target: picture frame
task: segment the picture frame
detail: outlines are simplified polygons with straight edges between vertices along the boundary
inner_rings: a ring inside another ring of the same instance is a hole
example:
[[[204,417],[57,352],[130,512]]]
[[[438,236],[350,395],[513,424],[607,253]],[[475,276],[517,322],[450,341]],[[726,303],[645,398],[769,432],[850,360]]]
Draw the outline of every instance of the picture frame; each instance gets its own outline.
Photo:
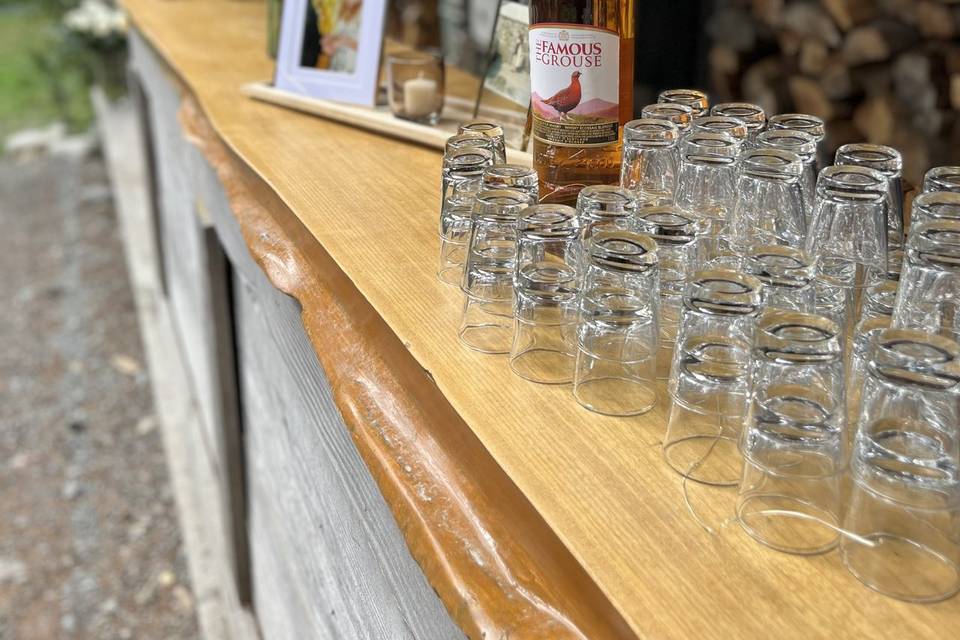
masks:
[[[274,84],[276,88],[309,97],[373,107],[376,101],[387,0],[284,0]]]

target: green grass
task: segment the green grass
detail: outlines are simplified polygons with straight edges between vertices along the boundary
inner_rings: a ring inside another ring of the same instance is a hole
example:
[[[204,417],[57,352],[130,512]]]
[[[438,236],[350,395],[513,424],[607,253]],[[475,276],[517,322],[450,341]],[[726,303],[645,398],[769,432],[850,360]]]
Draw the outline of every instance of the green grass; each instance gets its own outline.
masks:
[[[92,117],[86,78],[80,69],[67,63],[60,52],[57,28],[60,22],[61,9],[54,3],[25,0],[21,2],[0,1],[0,144],[7,135],[22,128],[40,126],[58,120],[64,120],[72,130],[83,130],[90,124]],[[39,64],[38,59],[45,59],[47,64]]]

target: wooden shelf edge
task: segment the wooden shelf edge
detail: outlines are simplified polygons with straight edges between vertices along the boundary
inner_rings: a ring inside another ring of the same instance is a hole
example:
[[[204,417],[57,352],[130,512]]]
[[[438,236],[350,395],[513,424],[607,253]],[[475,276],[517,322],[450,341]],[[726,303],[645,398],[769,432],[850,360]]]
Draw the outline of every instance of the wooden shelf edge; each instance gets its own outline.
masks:
[[[247,97],[318,116],[390,137],[442,150],[447,138],[455,133],[459,120],[445,119],[436,127],[427,126],[395,117],[385,108],[371,108],[325,100],[311,98],[277,88],[268,82],[252,82],[240,86],[241,93]],[[532,154],[510,148],[507,148],[508,162],[532,167]]]

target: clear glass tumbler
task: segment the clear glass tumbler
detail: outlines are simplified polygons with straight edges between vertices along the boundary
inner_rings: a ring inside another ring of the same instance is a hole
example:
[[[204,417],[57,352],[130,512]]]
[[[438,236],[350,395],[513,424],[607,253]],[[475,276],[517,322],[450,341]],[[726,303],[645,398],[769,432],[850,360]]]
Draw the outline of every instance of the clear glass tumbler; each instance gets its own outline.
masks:
[[[846,462],[844,383],[844,365],[838,325],[823,316],[779,310],[768,310],[760,317],[752,350],[750,410],[742,443],[743,469],[736,509],[738,520],[744,530],[756,540],[774,549],[794,554],[816,554],[831,550],[837,543],[841,512],[841,480]]]
[[[817,143],[811,135],[802,131],[795,131],[784,129],[762,131],[756,138],[756,145],[760,148],[774,148],[795,153],[800,157],[802,165],[800,184],[803,195],[804,211],[805,218],[808,228],[811,222],[815,206],[816,181],[817,177]]]
[[[657,246],[660,288],[659,321],[660,336],[656,367],[657,380],[669,380],[670,371],[682,307],[683,291],[690,276],[698,270],[700,241],[707,229],[703,220],[675,206],[663,206],[640,209],[636,221],[637,230],[651,237]]]
[[[677,188],[674,201],[677,206],[707,219],[710,225],[709,235],[713,237],[720,236],[736,199],[736,186],[738,175],[738,161],[741,147],[732,136],[724,133],[692,132],[681,143],[681,162]]]
[[[642,414],[653,408],[656,402],[655,364],[659,331],[658,324],[659,289],[656,244],[648,236],[628,231],[601,231],[595,235],[588,248],[589,260],[582,289],[577,333],[578,343],[573,392],[578,403],[591,411],[612,416],[626,416]]]
[[[925,174],[922,185],[922,193],[939,192],[945,192],[960,193],[960,166],[940,166],[929,169]]]
[[[817,146],[817,173],[828,165],[824,147],[826,132],[825,125],[822,119],[809,114],[787,113],[772,116],[768,119],[767,128],[771,130],[784,130],[801,131],[812,136]]]
[[[778,149],[765,148],[747,151],[741,158],[739,178],[736,187],[736,200],[722,233],[728,245],[736,252],[742,254],[752,244],[784,244],[790,246],[801,246],[805,238],[806,226],[800,180],[802,165],[799,156],[792,152]]]
[[[796,248],[780,245],[753,245],[747,250],[742,263],[742,271],[757,278],[762,284],[762,303],[765,308],[772,308],[810,313],[815,312],[816,302],[816,293],[814,285],[815,274],[813,264],[804,252]]]
[[[702,91],[694,89],[672,89],[662,91],[658,96],[658,103],[680,104],[690,107],[694,117],[707,114],[709,106],[708,96]]]
[[[672,122],[679,130],[682,136],[691,126],[693,118],[693,111],[689,106],[676,103],[654,103],[643,107],[641,111],[641,119],[647,119],[666,120]]]
[[[691,126],[691,131],[699,131],[727,133],[740,143],[741,145],[746,144],[749,138],[749,131],[747,126],[743,121],[733,117],[714,115],[708,116],[701,116],[694,119]]]
[[[720,486],[735,486],[740,478],[740,456],[737,446],[746,414],[749,391],[750,346],[760,308],[761,284],[756,278],[731,270],[718,269],[696,272],[690,279],[683,295],[683,306],[668,388],[671,403],[667,428],[662,447],[662,453],[669,466],[684,477],[701,483]]]
[[[441,181],[441,208],[439,224],[440,254],[437,275],[441,282],[453,285],[460,285],[472,223],[472,211],[475,198],[481,187],[483,173],[492,161],[492,154],[488,151],[477,147],[453,148],[445,155]]]
[[[853,487],[842,526],[858,538],[845,537],[841,544],[841,557],[847,569],[865,585],[888,596],[914,602],[932,602],[948,598],[960,591],[960,433],[957,426],[960,421],[960,347],[955,341],[917,331],[889,329],[876,334],[863,389],[862,407],[851,464]]]
[[[476,120],[460,124],[458,134],[467,134],[471,132],[475,132],[480,133],[492,140],[494,151],[494,156],[495,164],[502,164],[506,163],[506,149],[504,133],[502,127],[498,124],[492,122],[481,120]]]
[[[636,212],[638,204],[637,199],[632,192],[624,188],[608,185],[590,185],[582,189],[578,195],[576,208],[581,231],[581,241],[586,256],[589,251],[589,244],[593,235],[602,230],[634,230]]]
[[[518,252],[514,285],[515,293],[513,341],[509,359],[511,370],[524,379],[543,384],[562,384],[571,382],[577,349],[576,334],[578,307],[578,293],[582,278],[581,268],[582,262],[577,211],[569,206],[549,204],[527,207],[522,213],[518,225]]]
[[[835,161],[836,165],[850,165],[868,167],[878,171],[887,179],[887,245],[888,251],[902,250],[904,243],[904,232],[905,228],[903,207],[904,199],[902,180],[902,157],[899,151],[888,146],[858,143],[842,145],[836,152]]]
[[[527,193],[531,200],[531,204],[537,204],[539,200],[538,173],[530,167],[512,164],[499,164],[488,168],[484,173],[483,180],[483,189],[513,189]]]
[[[948,337],[954,340],[960,340],[960,221],[935,220],[923,223],[911,230],[893,314],[893,326],[897,327],[923,330]]]
[[[885,273],[887,264],[886,228],[887,179],[875,169],[850,165],[827,167],[819,173],[817,185],[817,204],[811,225],[806,238],[805,250],[815,261],[818,283],[818,312],[839,321],[845,335],[850,333],[858,318],[860,295],[863,289],[871,284],[871,274]]]
[[[911,229],[915,228],[924,223],[935,220],[947,220],[960,221],[960,192],[929,192],[921,194],[915,197],[912,204],[910,221]]]
[[[655,119],[639,119],[628,122],[624,127],[624,141],[620,185],[634,194],[640,207],[670,204],[673,200],[678,170],[676,149],[680,136],[679,128],[670,121]]]
[[[464,345],[476,351],[493,354],[508,354],[512,346],[513,326],[514,279],[517,255],[517,224],[522,210],[529,206],[529,196],[525,193],[513,190],[486,190],[478,193],[474,205],[472,227],[461,286],[464,296],[464,301],[458,337]]]
[[[765,129],[767,122],[766,114],[763,108],[755,104],[740,102],[734,102],[730,103],[723,103],[714,105],[710,110],[711,115],[718,116],[725,116],[735,118],[744,122],[749,132],[748,137],[748,144],[753,145],[758,135]]]
[[[478,147],[486,150],[493,154],[494,150],[493,140],[478,132],[468,132],[451,136],[446,140],[444,150],[445,156],[449,155],[453,151],[473,147]]]

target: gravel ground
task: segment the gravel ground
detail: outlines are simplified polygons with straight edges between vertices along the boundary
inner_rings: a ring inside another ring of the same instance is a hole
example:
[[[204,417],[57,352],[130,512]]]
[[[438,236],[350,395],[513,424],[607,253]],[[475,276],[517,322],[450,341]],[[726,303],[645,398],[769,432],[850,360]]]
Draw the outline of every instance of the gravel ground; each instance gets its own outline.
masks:
[[[197,626],[180,533],[157,420],[154,415],[137,322],[104,167],[99,159],[76,160],[64,157],[45,157],[19,163],[0,159],[0,300],[5,301],[0,319],[0,623],[0,640],[198,638]]]

